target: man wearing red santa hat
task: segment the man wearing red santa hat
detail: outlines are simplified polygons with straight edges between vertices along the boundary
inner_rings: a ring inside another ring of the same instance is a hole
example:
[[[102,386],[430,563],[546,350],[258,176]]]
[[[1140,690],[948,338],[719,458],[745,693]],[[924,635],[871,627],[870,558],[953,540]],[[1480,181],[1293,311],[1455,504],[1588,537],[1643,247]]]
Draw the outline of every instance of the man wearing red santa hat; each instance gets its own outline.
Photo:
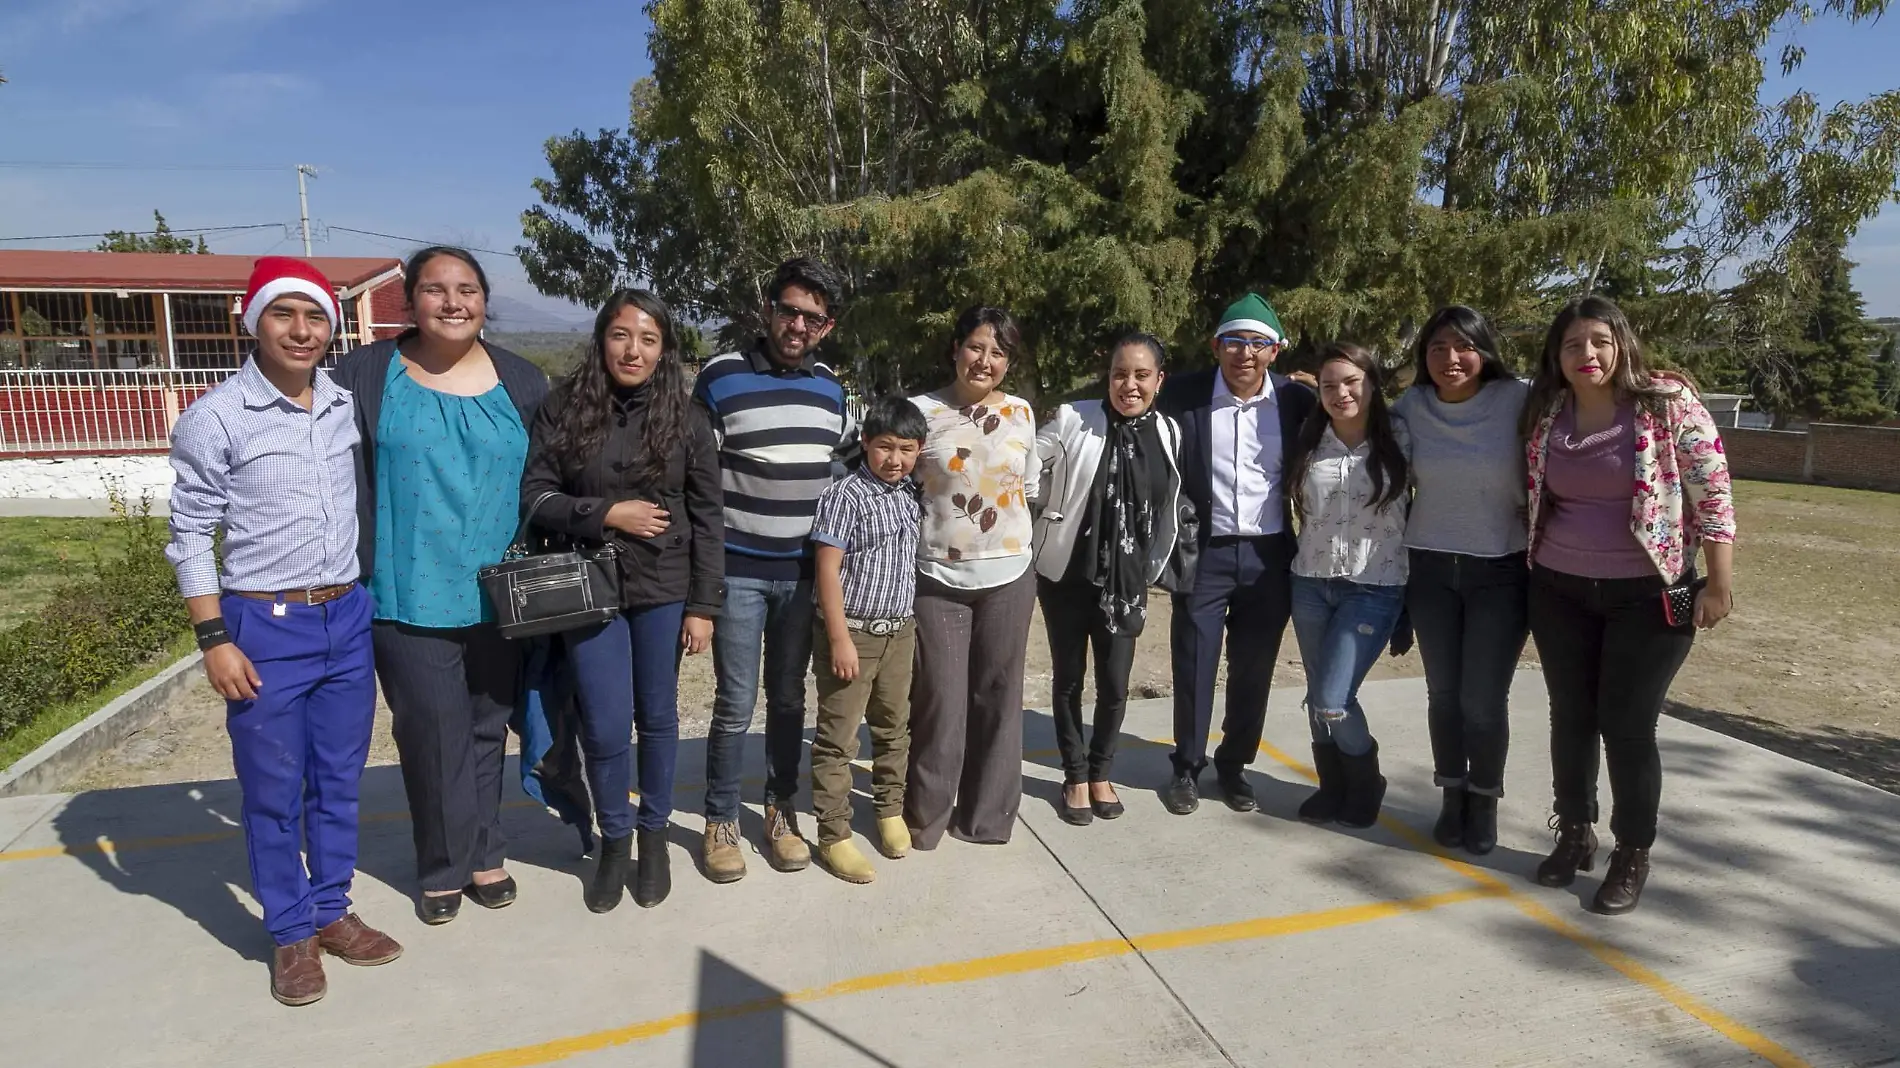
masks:
[[[212,687],[225,698],[253,888],[276,946],[272,968],[272,995],[287,1006],[312,1003],[325,995],[324,952],[355,965],[383,965],[401,954],[401,946],[351,913],[349,894],[357,856],[359,783],[370,742],[375,696],[371,648],[372,599],[359,584],[353,453],[359,446],[351,396],[318,367],[342,318],[332,286],[312,265],[284,256],[258,259],[242,307],[244,325],[257,341],[253,355],[238,373],[204,395],[183,412],[173,432],[169,561],[174,565]],[[223,537],[221,574],[213,538]]]

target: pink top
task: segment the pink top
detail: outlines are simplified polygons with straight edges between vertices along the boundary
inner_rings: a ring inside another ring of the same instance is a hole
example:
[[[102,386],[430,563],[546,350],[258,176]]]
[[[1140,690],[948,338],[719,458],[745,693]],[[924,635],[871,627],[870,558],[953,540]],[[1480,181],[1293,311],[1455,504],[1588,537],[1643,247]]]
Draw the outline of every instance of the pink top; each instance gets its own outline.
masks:
[[[1656,568],[1632,531],[1630,519],[1631,488],[1634,483],[1634,406],[1621,404],[1610,426],[1588,436],[1576,433],[1574,406],[1567,403],[1554,420],[1550,434],[1544,488],[1548,511],[1534,562],[1557,572],[1599,579],[1637,578],[1656,574]]]

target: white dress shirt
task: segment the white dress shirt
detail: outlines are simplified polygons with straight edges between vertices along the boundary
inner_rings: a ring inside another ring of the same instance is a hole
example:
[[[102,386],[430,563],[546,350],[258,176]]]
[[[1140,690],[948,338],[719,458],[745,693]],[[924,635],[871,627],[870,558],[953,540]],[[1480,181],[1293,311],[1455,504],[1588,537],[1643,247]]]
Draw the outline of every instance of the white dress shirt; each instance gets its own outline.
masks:
[[[1308,464],[1303,484],[1299,487],[1302,521],[1292,573],[1315,579],[1345,579],[1362,585],[1403,586],[1408,579],[1408,554],[1404,544],[1410,498],[1409,487],[1387,505],[1375,508],[1370,440],[1348,449],[1329,425]],[[1412,450],[1405,421],[1392,419],[1393,435],[1409,466]]]
[[[1260,392],[1246,401],[1234,396],[1220,371],[1216,371],[1211,413],[1211,535],[1216,536],[1258,536],[1278,533],[1284,530],[1283,444],[1275,389],[1270,375],[1264,380]]]

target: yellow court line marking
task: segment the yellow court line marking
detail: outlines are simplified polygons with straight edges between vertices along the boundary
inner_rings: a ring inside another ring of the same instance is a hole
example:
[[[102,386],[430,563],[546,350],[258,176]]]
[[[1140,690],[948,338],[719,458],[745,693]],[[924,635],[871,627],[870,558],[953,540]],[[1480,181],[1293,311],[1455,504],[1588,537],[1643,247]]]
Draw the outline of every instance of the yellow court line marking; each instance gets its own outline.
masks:
[[[1643,986],[1730,1041],[1779,1068],[1812,1068],[1806,1061],[1768,1037],[1723,1014],[1622,951],[1555,914],[1539,901],[1509,885],[1490,871],[1475,867],[1443,851],[1436,841],[1391,816],[1382,814],[1379,823],[1413,849],[1430,855],[1454,871],[1512,904],[1533,921],[1570,941],[1618,973]],[[1259,750],[1294,772],[1310,780],[1314,778],[1311,768],[1264,741]]]
[[[613,1047],[633,1044],[684,1028],[795,1004],[803,1004],[891,988],[957,984],[1047,970],[1081,962],[1148,952],[1274,938],[1366,923],[1396,916],[1423,912],[1469,901],[1505,896],[1498,888],[1474,887],[1395,901],[1352,906],[1157,933],[1133,938],[1093,940],[868,975],[742,1003],[682,1013],[625,1026],[443,1062],[433,1068],[527,1068]]]
[[[181,835],[147,837],[116,841],[108,836],[101,836],[94,842],[0,851],[0,863],[44,859],[94,853],[114,854],[120,852],[205,844],[242,838],[240,827],[231,827],[225,830]],[[411,814],[406,809],[360,814],[359,824],[411,819]],[[543,807],[529,798],[504,802],[503,809],[539,808]],[[706,789],[703,783],[676,784],[675,795],[689,794]],[[1057,749],[1027,750],[1023,758],[1029,760],[1058,755]],[[859,760],[850,764],[854,771],[868,774],[871,770],[869,762]],[[742,780],[743,786],[754,786],[765,782],[760,777]],[[638,801],[638,792],[630,792],[630,799]]]

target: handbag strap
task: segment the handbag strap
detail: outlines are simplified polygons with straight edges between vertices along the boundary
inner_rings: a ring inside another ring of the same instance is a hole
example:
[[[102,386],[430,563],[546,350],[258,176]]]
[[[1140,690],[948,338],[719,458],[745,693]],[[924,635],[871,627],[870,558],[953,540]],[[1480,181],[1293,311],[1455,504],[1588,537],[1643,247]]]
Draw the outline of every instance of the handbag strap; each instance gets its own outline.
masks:
[[[508,559],[527,555],[526,536],[534,515],[538,512],[539,508],[553,498],[560,495],[557,491],[546,491],[539,495],[534,502],[523,514],[516,531],[504,555]]]

